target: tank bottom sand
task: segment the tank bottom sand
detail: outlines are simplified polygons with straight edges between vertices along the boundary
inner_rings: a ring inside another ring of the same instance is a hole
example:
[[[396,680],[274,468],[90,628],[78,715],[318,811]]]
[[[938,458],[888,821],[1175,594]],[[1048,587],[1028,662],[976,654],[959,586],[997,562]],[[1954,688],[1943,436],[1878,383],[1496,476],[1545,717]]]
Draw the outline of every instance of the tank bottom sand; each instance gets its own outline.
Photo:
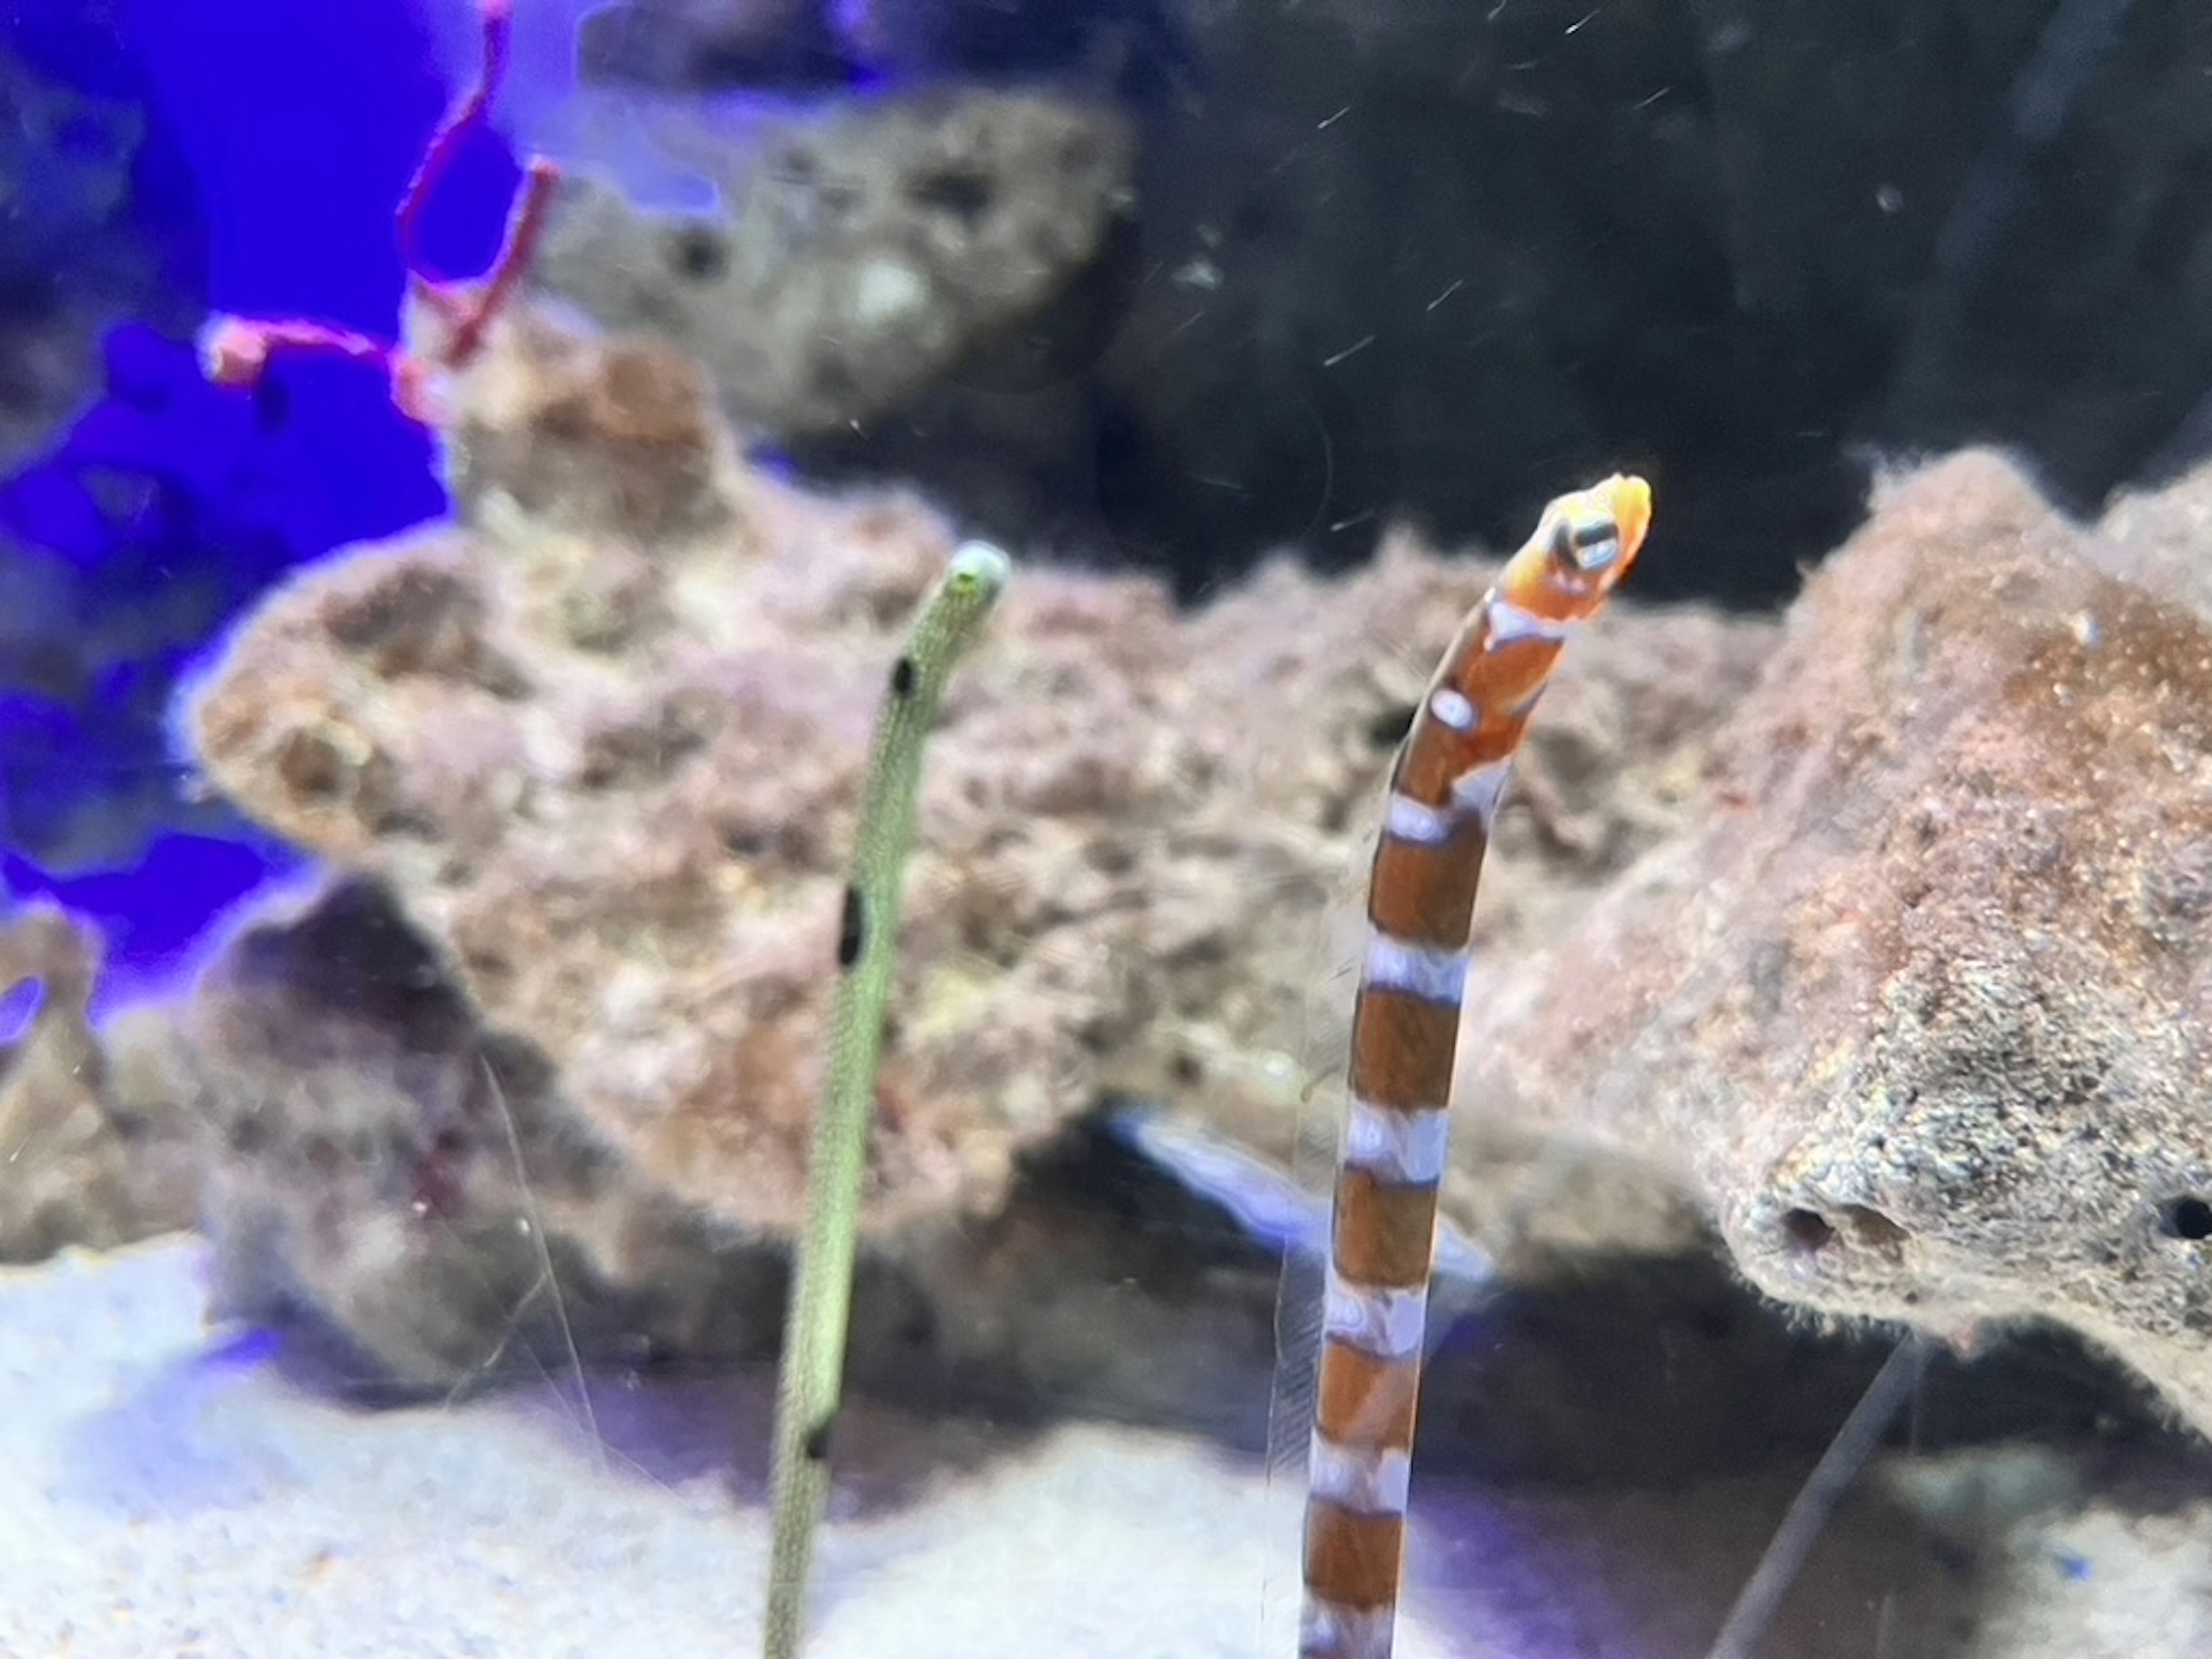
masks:
[[[587,1419],[573,1376],[452,1404],[368,1413],[331,1404],[264,1338],[211,1336],[204,1327],[204,1247],[176,1239],[0,1275],[0,1556],[9,1562],[0,1651],[126,1659],[151,1655],[649,1655],[662,1659],[750,1650],[764,1552],[765,1374],[676,1382],[592,1377]],[[823,1551],[814,1653],[927,1658],[1010,1652],[1196,1659],[1287,1652],[1263,1617],[1290,1601],[1287,1509],[1254,1462],[1186,1437],[1085,1424],[1023,1437],[958,1421],[923,1423],[860,1403],[839,1443],[844,1475]],[[2027,1443],[1885,1458],[1856,1488],[1759,1650],[1765,1659],[2177,1659],[2212,1650],[2212,1509],[2163,1490],[2148,1470],[2174,1443],[2130,1451]],[[1698,1659],[1804,1470],[1796,1463],[1664,1491],[1424,1479],[1417,1489],[1413,1602],[1419,1624],[1402,1653],[1507,1659]]]

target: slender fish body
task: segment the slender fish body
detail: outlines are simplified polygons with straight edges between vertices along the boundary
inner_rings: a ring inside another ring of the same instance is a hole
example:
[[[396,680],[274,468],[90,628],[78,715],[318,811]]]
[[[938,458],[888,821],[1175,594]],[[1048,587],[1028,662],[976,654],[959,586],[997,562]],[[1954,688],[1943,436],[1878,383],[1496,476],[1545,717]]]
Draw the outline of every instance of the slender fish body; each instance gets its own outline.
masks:
[[[896,963],[894,948],[908,857],[914,840],[924,748],[955,667],[978,635],[1012,574],[1006,555],[985,543],[960,547],[917,613],[902,651],[891,666],[862,793],[851,878],[842,896],[836,951],[836,975],[823,1094],[811,1149],[805,1223],[795,1251],[780,1370],[772,1454],[772,1537],[763,1652],[766,1659],[795,1659],[804,1640],[804,1613],[815,1539],[828,1497],[833,1434],[842,1396],[866,1148],[874,1108],[876,1079]]]
[[[1492,823],[1527,723],[1574,628],[1595,612],[1637,557],[1650,520],[1650,490],[1641,478],[1618,476],[1549,504],[1535,532],[1461,626],[1425,694],[1395,763],[1369,885],[1367,945],[1352,1024],[1349,1114],[1336,1179],[1309,1477],[1300,1659],[1388,1659],[1393,1647],[1425,1320],[1448,1137],[1447,1106],[1464,990],[1473,905]]]

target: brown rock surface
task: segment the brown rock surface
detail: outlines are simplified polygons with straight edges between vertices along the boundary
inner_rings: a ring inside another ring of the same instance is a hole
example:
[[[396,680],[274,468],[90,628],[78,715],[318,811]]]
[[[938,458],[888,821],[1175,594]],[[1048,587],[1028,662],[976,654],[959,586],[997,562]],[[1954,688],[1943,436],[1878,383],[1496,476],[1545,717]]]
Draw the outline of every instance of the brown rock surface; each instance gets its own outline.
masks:
[[[306,570],[247,620],[191,704],[187,723],[211,780],[264,823],[343,868],[380,881],[490,1031],[542,1054],[584,1124],[632,1174],[725,1224],[782,1229],[796,1217],[841,884],[866,737],[898,631],[951,547],[946,528],[908,500],[807,497],[737,469],[686,368],[651,346],[587,344],[526,319],[459,388],[454,467],[461,520]],[[1188,617],[1152,581],[1027,568],[952,691],[927,776],[869,1201],[871,1225],[997,1204],[1015,1156],[1113,1090],[1176,1097],[1276,1147],[1308,1071],[1327,1071],[1346,984],[1328,921],[1351,899],[1382,765],[1433,655],[1487,574],[1400,542],[1365,575],[1326,581],[1283,566]],[[1771,630],[1692,611],[1650,617],[1627,606],[1555,693],[1503,830],[1483,936],[1517,952],[1680,818],[1699,795],[1698,740],[1749,678]],[[669,491],[625,492],[616,451],[643,423],[652,466],[691,494],[672,516]]]
[[[38,1003],[21,1036],[0,1045],[0,1262],[35,1261],[68,1245],[106,1249],[194,1224],[207,1146],[194,1113],[189,1067],[166,1019],[146,1011],[128,1011],[95,1034],[88,1012],[102,954],[97,939],[49,903],[26,905],[0,924],[0,996],[34,985]]]
[[[1768,1293],[1832,1314],[1908,1321],[1955,1338],[1987,1319],[2057,1318],[2134,1364],[2201,1426],[2212,1425],[2211,1129],[2202,1089],[2212,1001],[2212,630],[2199,615],[2115,576],[2004,461],[1968,452],[1895,486],[1865,530],[1813,577],[1756,691],[1721,738],[1718,800],[1707,822],[1648,858],[1604,897],[1569,939],[1470,1017],[1474,1057],[1460,1080],[1467,1110],[1628,1148],[1676,1170],[1708,1205],[1743,1272]]]
[[[640,210],[613,185],[580,179],[566,187],[532,274],[534,283],[613,330],[647,329],[673,342],[702,363],[742,424],[787,437],[840,432],[911,401],[975,352],[1021,327],[1092,264],[1131,210],[1136,155],[1127,118],[1109,106],[1036,90],[948,85],[925,93],[790,112],[659,112],[653,135],[670,154],[699,167],[722,196],[720,212],[680,216]]]

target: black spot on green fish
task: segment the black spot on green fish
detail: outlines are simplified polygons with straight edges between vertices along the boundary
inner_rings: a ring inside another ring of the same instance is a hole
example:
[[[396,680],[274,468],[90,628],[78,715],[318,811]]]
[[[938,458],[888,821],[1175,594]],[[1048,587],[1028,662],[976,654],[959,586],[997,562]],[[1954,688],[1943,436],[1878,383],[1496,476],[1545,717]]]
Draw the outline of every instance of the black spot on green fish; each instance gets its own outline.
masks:
[[[856,887],[848,884],[844,890],[840,933],[837,948],[837,962],[841,969],[849,969],[859,958],[864,945],[866,923],[865,902]]]

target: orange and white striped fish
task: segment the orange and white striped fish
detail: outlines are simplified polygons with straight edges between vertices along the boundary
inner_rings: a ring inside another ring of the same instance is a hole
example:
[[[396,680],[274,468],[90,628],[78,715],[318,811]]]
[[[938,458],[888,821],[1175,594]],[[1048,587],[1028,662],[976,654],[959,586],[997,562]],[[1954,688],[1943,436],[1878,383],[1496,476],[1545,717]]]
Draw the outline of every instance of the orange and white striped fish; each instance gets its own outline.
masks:
[[[1528,721],[1575,626],[1595,613],[1638,556],[1650,521],[1650,489],[1641,478],[1618,476],[1550,503],[1534,533],[1460,627],[1418,709],[1393,767],[1383,825],[1370,871],[1366,953],[1352,1021],[1349,1115],[1336,1176],[1309,1468],[1301,1659],[1389,1659],[1403,1561],[1412,1449],[1448,1133],[1447,1106],[1464,993],[1474,901],[1492,824]]]

